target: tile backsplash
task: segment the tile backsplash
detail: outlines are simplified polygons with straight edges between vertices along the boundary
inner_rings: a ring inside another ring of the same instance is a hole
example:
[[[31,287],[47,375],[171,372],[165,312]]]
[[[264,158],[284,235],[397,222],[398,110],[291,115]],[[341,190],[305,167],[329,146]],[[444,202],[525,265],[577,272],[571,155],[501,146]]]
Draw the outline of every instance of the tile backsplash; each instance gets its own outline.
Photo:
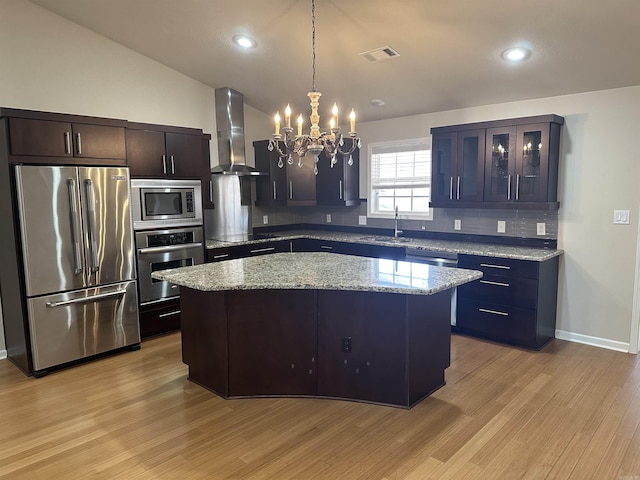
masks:
[[[458,209],[434,209],[433,221],[399,219],[399,229],[406,231],[422,231],[484,235],[503,237],[549,239],[557,239],[558,229],[558,211],[527,210]],[[268,216],[268,225],[273,226],[304,223],[314,224],[394,229],[394,220],[368,217],[366,226],[359,225],[359,216],[367,215],[367,201],[362,201],[361,205],[353,207],[253,207],[252,212],[253,227],[265,226],[263,216]],[[498,221],[505,221],[505,233],[497,233]],[[545,235],[538,235],[538,223],[544,223]],[[460,220],[460,230],[454,230],[455,220]],[[327,215],[331,216],[331,222],[327,222]]]

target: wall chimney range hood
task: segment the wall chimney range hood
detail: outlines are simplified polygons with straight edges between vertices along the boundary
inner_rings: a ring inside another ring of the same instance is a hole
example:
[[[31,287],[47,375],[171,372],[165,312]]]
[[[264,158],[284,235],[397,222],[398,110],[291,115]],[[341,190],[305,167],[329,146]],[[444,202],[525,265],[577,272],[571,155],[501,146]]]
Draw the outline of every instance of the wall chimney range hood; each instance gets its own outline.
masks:
[[[219,165],[211,169],[211,174],[250,176],[265,175],[251,166],[246,165],[245,159],[243,94],[225,86],[225,88],[215,89],[215,108],[217,131],[218,153]]]

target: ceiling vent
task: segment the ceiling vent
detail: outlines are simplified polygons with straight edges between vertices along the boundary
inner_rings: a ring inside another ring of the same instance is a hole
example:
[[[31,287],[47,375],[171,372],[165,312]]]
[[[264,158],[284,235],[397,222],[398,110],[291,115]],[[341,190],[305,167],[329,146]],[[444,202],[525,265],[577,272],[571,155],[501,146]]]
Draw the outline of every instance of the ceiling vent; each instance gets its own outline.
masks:
[[[394,58],[401,55],[390,46],[385,46],[376,49],[365,52],[358,54],[373,63],[375,63],[384,60]]]

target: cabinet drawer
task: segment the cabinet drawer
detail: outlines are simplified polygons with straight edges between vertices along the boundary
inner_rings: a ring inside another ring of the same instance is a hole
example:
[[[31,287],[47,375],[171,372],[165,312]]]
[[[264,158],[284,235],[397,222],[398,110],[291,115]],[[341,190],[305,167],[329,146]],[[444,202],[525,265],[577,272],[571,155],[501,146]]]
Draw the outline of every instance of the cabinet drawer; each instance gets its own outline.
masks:
[[[270,254],[272,253],[289,252],[291,248],[290,246],[290,242],[286,240],[281,241],[265,242],[238,246],[229,248],[230,257],[233,259]]]
[[[229,248],[217,248],[213,249],[206,249],[206,259],[207,263],[216,262],[225,260],[229,260],[231,257]]]
[[[180,329],[180,316],[181,312],[179,299],[173,299],[168,301],[144,306],[141,306],[139,312],[140,330],[142,338],[146,338],[167,332],[178,330]]]
[[[458,264],[459,268],[464,268],[478,270],[482,271],[486,275],[516,276],[521,277],[525,277],[538,279],[538,262],[532,261],[471,255],[459,255]]]
[[[468,298],[474,300],[478,300],[503,305],[511,305],[523,308],[536,308],[537,296],[537,280],[530,278],[525,278],[493,275],[485,274],[482,279],[465,284],[458,287],[458,296],[462,298]]]
[[[536,315],[535,310],[527,309],[511,306],[499,305],[459,298],[457,308],[457,326],[461,328],[463,333],[467,333],[490,339],[529,347],[536,348]]]

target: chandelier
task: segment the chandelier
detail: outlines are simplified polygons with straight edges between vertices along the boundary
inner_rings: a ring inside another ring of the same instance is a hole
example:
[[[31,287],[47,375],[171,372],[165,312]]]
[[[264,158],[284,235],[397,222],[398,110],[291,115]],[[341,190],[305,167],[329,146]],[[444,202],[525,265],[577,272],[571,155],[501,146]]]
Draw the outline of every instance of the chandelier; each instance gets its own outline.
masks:
[[[314,174],[318,174],[318,157],[324,151],[331,160],[330,164],[331,168],[337,163],[336,154],[343,155],[349,166],[353,165],[352,153],[362,145],[355,130],[355,112],[352,110],[349,116],[350,122],[350,129],[349,136],[352,144],[345,149],[345,142],[338,123],[338,108],[335,102],[332,111],[332,116],[330,122],[330,132],[321,132],[319,125],[320,118],[318,113],[319,99],[322,94],[316,90],[315,17],[315,0],[311,0],[312,38],[312,91],[307,94],[310,100],[311,112],[310,118],[311,124],[310,131],[308,135],[302,133],[303,117],[299,115],[297,121],[297,135],[293,136],[293,129],[291,125],[291,109],[288,104],[285,110],[285,126],[281,128],[279,111],[275,116],[275,132],[269,142],[268,151],[276,150],[279,155],[277,167],[282,168],[286,157],[288,165],[294,164],[292,154],[298,154],[298,166],[303,167],[303,157],[308,153],[314,156]],[[280,147],[284,144],[284,149]]]

